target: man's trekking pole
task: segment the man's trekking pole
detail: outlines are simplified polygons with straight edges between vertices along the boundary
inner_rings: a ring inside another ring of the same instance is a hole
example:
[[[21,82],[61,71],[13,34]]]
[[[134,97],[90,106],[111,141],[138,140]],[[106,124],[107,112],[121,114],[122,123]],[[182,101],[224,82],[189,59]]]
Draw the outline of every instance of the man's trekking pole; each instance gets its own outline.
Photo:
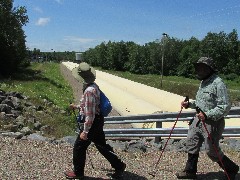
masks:
[[[217,149],[211,136],[208,130],[205,122],[203,121],[205,120],[200,119],[200,120],[202,123],[208,135],[208,137],[212,144],[214,148],[215,152],[216,153],[221,164],[223,168],[228,180],[230,180],[230,178],[226,170],[221,158]],[[196,107],[197,114],[198,113],[202,112],[204,115],[205,115],[203,111],[198,107]]]
[[[181,114],[183,108],[181,105],[181,109],[178,115],[173,127],[172,128],[167,140],[165,144],[163,149],[162,150],[158,160],[155,165],[154,168],[154,170],[148,174],[154,177],[156,176],[156,169],[159,163],[165,149],[169,140],[174,129]],[[184,102],[188,102],[189,101],[189,97],[187,95],[184,101]]]

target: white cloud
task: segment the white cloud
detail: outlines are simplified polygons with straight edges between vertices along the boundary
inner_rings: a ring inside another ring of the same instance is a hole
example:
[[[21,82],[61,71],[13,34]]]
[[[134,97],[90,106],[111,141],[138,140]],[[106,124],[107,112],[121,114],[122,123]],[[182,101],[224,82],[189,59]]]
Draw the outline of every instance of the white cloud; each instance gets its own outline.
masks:
[[[63,51],[77,51],[81,52],[85,51],[90,48],[92,48],[99,44],[99,42],[102,42],[102,40],[90,38],[85,38],[74,36],[65,36],[61,45],[64,46],[60,49],[66,49]]]
[[[67,41],[75,42],[80,43],[90,43],[96,41],[96,39],[83,38],[71,36],[65,36],[64,40]]]
[[[43,13],[43,10],[41,8],[37,7],[35,7],[34,10],[39,13]]]
[[[39,18],[37,22],[36,23],[37,26],[43,26],[47,25],[50,21],[50,18]]]
[[[62,4],[63,4],[63,1],[65,0],[55,0],[57,3]]]
[[[36,43],[27,41],[26,46],[32,50],[35,48],[40,49],[41,52],[52,52],[53,50],[57,52],[71,51],[82,52],[83,52],[89,49],[89,48],[93,48],[97,45],[99,44],[100,40],[97,39],[83,38],[71,36],[65,36],[64,38],[60,39],[58,39],[58,43],[55,43],[54,41],[43,39],[40,40]]]

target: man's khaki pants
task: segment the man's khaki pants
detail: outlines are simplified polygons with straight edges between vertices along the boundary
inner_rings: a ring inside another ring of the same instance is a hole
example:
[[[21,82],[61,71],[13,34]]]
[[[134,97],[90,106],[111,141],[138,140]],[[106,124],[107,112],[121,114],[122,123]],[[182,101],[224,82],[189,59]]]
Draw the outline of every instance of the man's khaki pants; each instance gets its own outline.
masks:
[[[207,120],[205,121],[206,127],[211,137],[211,140],[208,136],[208,134],[204,126],[202,121],[197,118],[199,117],[194,117],[194,119],[188,130],[187,143],[187,147],[188,153],[193,154],[199,154],[200,148],[202,146],[203,141],[205,144],[206,153],[212,161],[217,162],[219,161],[219,156],[222,160],[223,155],[224,155],[219,146],[219,141],[222,137],[222,134],[224,130],[225,124],[224,118],[219,119],[221,120],[215,121]],[[218,155],[217,156],[216,149],[218,153]]]

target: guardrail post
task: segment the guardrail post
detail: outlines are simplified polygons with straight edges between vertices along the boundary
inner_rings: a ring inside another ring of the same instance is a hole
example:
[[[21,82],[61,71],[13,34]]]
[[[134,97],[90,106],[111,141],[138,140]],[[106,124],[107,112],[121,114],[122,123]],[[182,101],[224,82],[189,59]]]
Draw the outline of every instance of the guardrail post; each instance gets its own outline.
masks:
[[[162,128],[162,122],[156,122],[156,128]],[[159,143],[161,139],[161,136],[157,136],[156,138],[155,136],[155,143]]]

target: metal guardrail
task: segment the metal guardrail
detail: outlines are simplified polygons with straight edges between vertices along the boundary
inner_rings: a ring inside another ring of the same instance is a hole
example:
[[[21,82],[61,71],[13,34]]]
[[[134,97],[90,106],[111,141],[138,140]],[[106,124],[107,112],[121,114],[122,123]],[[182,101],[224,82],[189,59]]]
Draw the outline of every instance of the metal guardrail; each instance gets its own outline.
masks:
[[[155,142],[159,142],[162,136],[163,137],[168,137],[170,133],[172,128],[162,128],[162,123],[165,122],[175,122],[178,115],[178,113],[162,113],[160,114],[143,115],[127,116],[116,116],[106,117],[105,120],[105,124],[123,124],[146,123],[156,123],[156,128],[139,128],[117,129],[104,129],[105,135],[107,137],[153,137],[155,138]],[[240,137],[240,127],[238,126],[236,127],[225,127],[225,129],[223,135],[225,137]],[[187,133],[188,129],[187,127],[175,127],[172,133],[172,137],[187,137]],[[230,118],[240,118],[240,107],[232,107],[228,115],[225,117],[226,121]],[[191,111],[187,112],[182,112],[180,117],[177,121],[189,121],[194,116],[196,112],[194,111]]]

